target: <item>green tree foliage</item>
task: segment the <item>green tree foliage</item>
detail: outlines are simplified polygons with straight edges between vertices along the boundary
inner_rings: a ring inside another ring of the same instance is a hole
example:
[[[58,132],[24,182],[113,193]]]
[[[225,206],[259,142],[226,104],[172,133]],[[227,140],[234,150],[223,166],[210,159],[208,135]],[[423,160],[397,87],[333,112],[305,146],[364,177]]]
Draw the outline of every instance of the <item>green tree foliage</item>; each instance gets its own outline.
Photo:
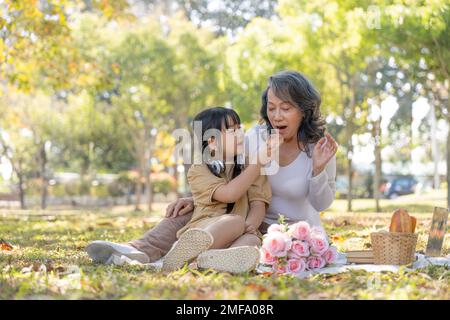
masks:
[[[376,1],[382,7],[381,28],[373,32],[381,40],[385,51],[391,51],[402,63],[413,66],[418,66],[411,76],[418,82],[423,95],[429,98],[430,102],[435,105],[438,115],[444,118],[450,125],[450,101],[449,97],[450,75],[449,67],[450,63],[450,6],[447,2],[434,0],[425,2],[403,0],[405,1]],[[447,139],[447,185],[450,186],[450,130]],[[450,188],[448,188],[448,202],[450,206]]]
[[[245,27],[255,18],[260,17],[269,19],[275,16],[275,9],[277,2],[276,0],[226,0],[218,1],[196,0],[176,0],[179,6],[190,20],[197,24],[212,24],[215,32],[220,35],[233,34]]]
[[[367,21],[369,1],[317,1],[311,2],[307,1],[281,0],[279,9],[280,16],[298,20],[298,29],[305,38],[308,45],[308,52],[314,52],[315,63],[328,65],[322,69],[332,71],[321,74],[327,78],[323,80],[326,84],[329,78],[335,77],[330,83],[339,86],[335,98],[336,113],[341,114],[345,129],[342,137],[338,137],[345,149],[345,156],[347,160],[347,174],[349,183],[348,200],[348,210],[351,211],[353,170],[352,159],[354,151],[353,145],[354,135],[357,134],[367,115],[367,88],[364,75],[370,66],[368,58],[377,54],[375,44],[364,36],[368,26]],[[329,93],[336,92],[335,88]]]
[[[269,76],[279,71],[289,69],[295,69],[308,74],[305,70],[307,63],[303,56],[305,52],[304,43],[290,32],[286,32],[286,25],[279,21],[272,21],[256,17],[237,38],[235,43],[227,48],[225,58],[228,66],[223,74],[227,99],[239,113],[244,121],[254,121],[259,119],[259,111],[261,104],[261,93],[267,86]]]
[[[25,189],[28,179],[40,180],[41,204],[45,207],[46,185],[54,170],[78,171],[87,179],[102,171],[137,170],[136,191],[139,198],[144,184],[149,205],[152,199],[150,171],[161,171],[161,165],[177,167],[179,160],[168,156],[173,139],[169,139],[173,129],[187,127],[195,114],[203,108],[219,105],[230,105],[238,111],[245,123],[252,123],[259,119],[260,97],[270,75],[282,70],[293,69],[304,73],[322,93],[322,113],[328,121],[328,129],[342,145],[338,154],[338,172],[347,174],[350,186],[348,207],[351,211],[354,145],[359,136],[370,133],[376,143],[377,173],[374,178],[375,189],[381,174],[381,149],[388,144],[396,147],[395,159],[406,165],[410,161],[411,151],[420,141],[412,139],[411,129],[412,113],[411,104],[422,95],[435,105],[438,118],[450,120],[450,109],[448,100],[449,72],[449,5],[443,1],[384,0],[370,1],[336,0],[331,1],[275,0],[256,1],[152,0],[81,0],[45,1],[5,0],[0,2],[0,77],[1,81],[0,126],[2,134],[0,149],[13,165],[20,188]],[[371,117],[372,109],[389,95],[396,97],[399,107],[385,134],[379,131],[380,120]],[[431,134],[425,125],[419,128],[425,131],[421,137],[425,142]]]

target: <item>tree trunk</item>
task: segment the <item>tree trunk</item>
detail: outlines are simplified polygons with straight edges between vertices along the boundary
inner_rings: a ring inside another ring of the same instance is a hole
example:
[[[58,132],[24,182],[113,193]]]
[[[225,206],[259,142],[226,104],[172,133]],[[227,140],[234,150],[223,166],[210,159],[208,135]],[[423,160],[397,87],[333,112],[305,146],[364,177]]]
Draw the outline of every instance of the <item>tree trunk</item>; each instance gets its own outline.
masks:
[[[353,119],[355,111],[355,95],[352,76],[347,72],[342,72],[339,67],[334,66],[336,70],[339,81],[339,86],[342,106],[343,108],[343,116],[345,121],[346,127],[345,135],[347,151],[347,177],[348,181],[347,200],[347,211],[352,212],[352,202],[353,180],[352,160],[353,154],[352,136],[353,132],[353,125],[354,127]],[[344,74],[346,80],[343,79]]]
[[[150,170],[147,171],[145,175],[146,179],[147,201],[148,207],[148,211],[150,212],[152,211],[153,195],[152,185],[151,183]]]
[[[138,178],[136,186],[136,196],[135,211],[140,211],[141,198],[142,194],[142,180],[145,174],[145,169],[143,166],[144,159],[143,158],[142,152],[139,153],[138,166]]]
[[[353,78],[349,90],[350,97],[348,106],[349,108],[348,116],[346,120],[347,132],[346,131],[347,149],[347,169],[348,183],[347,206],[347,211],[352,212],[353,188],[353,170],[352,166],[353,150],[352,137],[354,129],[354,124],[353,120],[355,113],[356,93],[353,84]],[[344,114],[346,113],[344,109]]]
[[[135,211],[140,211],[141,198],[142,194],[142,179],[145,178],[145,145],[146,147],[145,140],[145,134],[142,130],[136,137],[135,141],[134,150],[138,166],[138,180],[136,183],[136,194]]]
[[[450,120],[447,116],[448,131],[447,136],[447,174],[446,178],[447,182],[447,208],[450,208]],[[449,98],[448,107],[450,110],[450,100]]]
[[[18,177],[19,181],[18,187],[19,189],[19,195],[21,210],[26,209],[25,200],[25,196],[24,183],[22,174],[20,174],[16,173]]]
[[[139,211],[141,210],[140,207],[142,190],[142,186],[141,182],[142,174],[140,170],[139,171],[138,178],[136,184],[136,189],[135,193],[136,193],[135,207],[135,211]]]
[[[435,107],[434,103],[431,103],[430,117],[431,127],[431,133],[432,145],[431,143],[432,151],[432,155],[434,167],[434,181],[433,186],[435,190],[439,189],[440,182],[439,173],[439,159],[438,144],[436,134],[437,133],[436,122]]]
[[[45,144],[46,143],[42,144],[39,151],[40,159],[40,167],[41,187],[41,209],[45,209],[47,204],[48,184],[46,172],[47,157],[45,148]]]
[[[153,193],[151,181],[151,163],[150,163],[152,151],[152,146],[153,140],[150,136],[149,139],[145,153],[143,165],[145,178],[146,191],[147,195],[147,201],[148,211],[151,212],[152,210],[153,197]]]
[[[352,165],[353,149],[352,140],[353,120],[349,119],[347,121],[347,176],[348,180],[347,201],[347,211],[350,212],[352,211],[352,201],[353,181],[353,170]]]
[[[177,152],[175,152],[174,156],[174,160],[175,164],[173,166],[174,173],[173,174],[175,181],[175,192],[178,199],[180,196],[179,189],[180,175],[178,171],[179,153]],[[175,129],[179,129],[180,127],[180,121],[177,117],[175,121]],[[180,143],[183,143],[183,139],[182,138]],[[184,147],[183,150],[184,152]]]
[[[352,211],[352,197],[353,181],[352,177],[353,173],[352,166],[352,160],[349,156],[348,159],[347,164],[348,168],[347,173],[348,180],[348,184],[347,203],[347,211],[350,212]]]
[[[376,208],[376,212],[381,212],[380,203],[380,190],[379,190],[382,173],[381,145],[381,127],[380,129],[381,121],[381,116],[378,120],[373,123],[374,127],[373,128],[373,132],[374,132],[373,136],[375,140],[375,148],[374,152],[375,158],[375,169],[373,185],[374,195]]]

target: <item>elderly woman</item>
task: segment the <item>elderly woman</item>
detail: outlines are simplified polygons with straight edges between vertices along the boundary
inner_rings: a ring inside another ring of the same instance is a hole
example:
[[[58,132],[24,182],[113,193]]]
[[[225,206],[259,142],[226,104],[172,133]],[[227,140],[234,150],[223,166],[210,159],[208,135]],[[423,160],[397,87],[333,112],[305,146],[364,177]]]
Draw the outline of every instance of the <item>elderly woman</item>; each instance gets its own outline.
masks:
[[[266,170],[272,191],[272,199],[266,210],[265,218],[259,229],[264,234],[269,225],[277,222],[280,214],[284,215],[287,223],[294,223],[298,221],[306,221],[312,225],[320,226],[320,212],[330,207],[334,199],[335,191],[336,163],[335,155],[337,150],[337,145],[333,138],[325,131],[325,123],[320,111],[321,98],[318,92],[304,75],[294,71],[284,71],[271,76],[267,87],[262,94],[261,116],[264,123],[251,128],[246,136],[249,141],[256,139],[260,144],[271,130],[277,130],[284,140],[279,150],[279,161],[270,165]],[[191,218],[194,205],[192,198],[181,198],[167,207],[166,217],[140,239],[132,241],[127,244],[120,244],[103,241],[95,241],[86,248],[93,260],[105,263],[110,262],[113,255],[124,255],[144,263],[156,261],[167,254],[176,240],[177,231],[187,224]],[[256,150],[250,149],[250,156]]]

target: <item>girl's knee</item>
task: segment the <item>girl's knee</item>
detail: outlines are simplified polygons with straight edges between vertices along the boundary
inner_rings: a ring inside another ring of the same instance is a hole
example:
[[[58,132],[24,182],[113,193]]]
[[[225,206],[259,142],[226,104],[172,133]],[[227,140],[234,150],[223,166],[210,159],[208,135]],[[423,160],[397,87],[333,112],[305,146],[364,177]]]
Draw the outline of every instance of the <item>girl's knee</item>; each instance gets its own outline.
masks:
[[[254,234],[245,234],[248,240],[247,240],[249,243],[249,245],[261,246],[262,244],[261,238]]]
[[[232,227],[237,229],[235,230],[241,230],[241,233],[243,233],[245,229],[245,219],[242,217],[238,215],[232,214],[228,214],[230,215],[224,215],[222,219],[228,222],[234,226]]]
[[[238,215],[231,215],[233,219],[233,221],[236,225],[241,226],[243,227],[241,228],[245,228],[245,220],[242,216]]]
[[[245,219],[239,215],[233,214],[227,214],[222,217],[223,220],[225,220],[236,223],[237,224],[245,224]]]

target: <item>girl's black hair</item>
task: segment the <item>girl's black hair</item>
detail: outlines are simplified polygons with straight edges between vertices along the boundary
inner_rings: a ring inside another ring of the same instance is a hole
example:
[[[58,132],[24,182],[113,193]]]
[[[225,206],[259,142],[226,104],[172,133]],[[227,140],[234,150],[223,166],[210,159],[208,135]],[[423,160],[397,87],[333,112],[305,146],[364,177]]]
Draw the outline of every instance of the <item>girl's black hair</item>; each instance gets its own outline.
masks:
[[[262,92],[262,103],[260,111],[260,115],[265,122],[269,132],[273,128],[270,123],[267,113],[268,97],[268,90],[271,89],[276,96],[281,99],[289,102],[302,111],[303,117],[302,122],[298,130],[297,137],[298,143],[302,142],[307,155],[311,158],[310,144],[314,144],[324,136],[326,123],[321,114],[320,110],[321,98],[319,93],[314,87],[312,83],[303,75],[295,71],[282,71],[270,77],[268,87]]]
[[[208,130],[215,129],[219,131],[226,129],[232,128],[235,124],[242,124],[239,115],[232,109],[221,107],[213,107],[202,111],[198,114],[197,114],[193,120],[193,129],[194,127],[194,123],[198,121],[201,122],[201,136],[196,137],[199,141],[202,146],[202,156],[208,145],[208,141],[204,139],[205,134]],[[238,164],[237,157],[235,154],[234,161],[234,165],[232,177],[233,179],[240,174],[244,165]],[[227,203],[227,213],[231,212],[234,206],[234,203]],[[212,174],[218,176],[209,164],[207,165]],[[221,137],[214,137],[219,144],[221,143]]]

